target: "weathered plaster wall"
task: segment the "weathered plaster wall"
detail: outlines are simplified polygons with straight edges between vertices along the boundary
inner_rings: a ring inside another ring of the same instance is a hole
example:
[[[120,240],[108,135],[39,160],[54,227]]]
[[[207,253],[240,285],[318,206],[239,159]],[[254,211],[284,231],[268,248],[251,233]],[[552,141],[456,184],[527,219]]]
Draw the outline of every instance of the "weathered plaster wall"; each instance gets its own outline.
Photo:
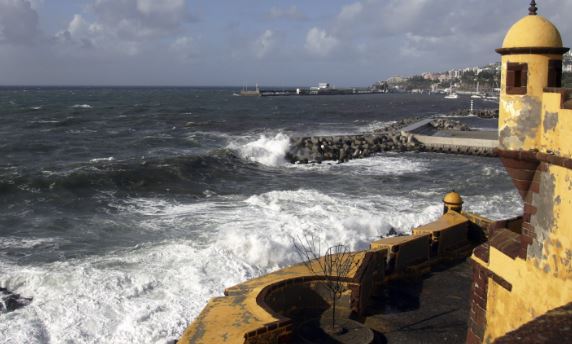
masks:
[[[522,149],[526,150],[535,148],[539,145],[541,134],[542,107],[543,91],[548,83],[548,66],[550,60],[561,60],[563,56],[557,55],[506,55],[502,57],[502,69],[501,88],[502,90],[500,102],[499,121],[499,135],[500,147],[504,149],[517,150]],[[514,63],[528,63],[528,83],[526,95],[510,95],[506,93],[507,86],[506,83],[507,67],[509,62]]]
[[[491,246],[488,262],[479,261],[483,266],[504,279],[513,286],[511,291],[489,279],[487,297],[485,342],[490,342],[552,309],[568,303],[572,301],[572,214],[569,210],[572,205],[572,171],[559,166],[543,164],[544,170],[540,172],[539,192],[532,195],[532,204],[536,209],[531,218],[531,223],[534,227],[535,238],[528,248],[526,260],[519,258],[513,259]]]
[[[545,152],[550,152],[562,157],[572,158],[572,110],[566,109],[562,109],[562,93],[548,92],[543,95],[542,122],[542,135],[538,150]]]

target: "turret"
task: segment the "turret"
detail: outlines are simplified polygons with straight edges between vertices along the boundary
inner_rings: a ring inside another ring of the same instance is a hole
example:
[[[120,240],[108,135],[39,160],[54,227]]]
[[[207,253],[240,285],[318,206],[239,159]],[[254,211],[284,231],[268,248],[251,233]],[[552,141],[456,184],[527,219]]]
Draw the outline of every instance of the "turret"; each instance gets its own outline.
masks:
[[[541,123],[541,106],[544,89],[548,87],[561,87],[562,63],[562,55],[570,49],[563,47],[561,36],[557,28],[547,19],[537,14],[536,4],[533,0],[529,9],[529,14],[514,24],[505,37],[502,48],[496,50],[502,57],[501,89],[499,123],[499,132],[500,148],[507,150],[525,150],[536,149],[539,144]]]

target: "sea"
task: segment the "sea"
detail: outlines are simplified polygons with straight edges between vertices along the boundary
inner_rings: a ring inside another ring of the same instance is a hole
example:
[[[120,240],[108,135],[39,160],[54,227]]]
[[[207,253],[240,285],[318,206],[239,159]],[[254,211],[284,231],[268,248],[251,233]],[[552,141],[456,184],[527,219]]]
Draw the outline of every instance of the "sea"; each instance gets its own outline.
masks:
[[[29,299],[28,304],[8,313],[6,306],[0,314],[0,343],[167,343],[178,338],[211,298],[223,295],[223,289],[299,261],[292,238],[314,236],[326,246],[343,243],[353,250],[366,249],[369,243],[392,232],[409,233],[413,227],[438,219],[442,211],[442,197],[453,189],[463,194],[465,209],[497,220],[519,214],[523,204],[498,158],[492,158],[420,152],[386,153],[346,163],[290,164],[283,159],[291,137],[372,132],[407,117],[429,117],[469,107],[470,99],[447,100],[439,95],[385,94],[341,96],[276,97],[235,97],[231,88],[34,88],[0,88],[0,287],[7,291],[0,295]],[[495,129],[498,121],[467,117],[459,119],[476,128]],[[499,106],[476,100],[475,108]]]

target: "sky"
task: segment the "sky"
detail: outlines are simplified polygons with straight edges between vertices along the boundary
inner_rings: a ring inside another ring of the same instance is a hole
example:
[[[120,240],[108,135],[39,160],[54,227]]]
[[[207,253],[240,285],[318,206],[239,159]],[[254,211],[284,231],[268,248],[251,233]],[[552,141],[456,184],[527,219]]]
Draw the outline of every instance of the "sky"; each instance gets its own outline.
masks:
[[[501,59],[493,50],[501,46],[504,35],[513,23],[528,13],[528,0],[366,0],[352,1],[330,0],[5,0],[0,0],[0,85],[171,86],[237,86],[257,83],[268,86],[308,86],[327,81],[337,86],[366,86],[394,75],[409,75],[491,63]],[[550,19],[560,29],[566,46],[572,45],[572,0],[538,0],[539,13]]]

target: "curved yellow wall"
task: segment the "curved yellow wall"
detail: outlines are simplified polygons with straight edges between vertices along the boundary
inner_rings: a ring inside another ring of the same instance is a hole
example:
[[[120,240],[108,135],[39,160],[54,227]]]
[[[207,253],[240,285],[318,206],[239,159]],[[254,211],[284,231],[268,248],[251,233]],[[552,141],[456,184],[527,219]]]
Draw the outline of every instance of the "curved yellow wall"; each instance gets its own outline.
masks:
[[[562,55],[544,55],[528,54],[518,55],[503,55],[502,62],[501,87],[502,91],[500,99],[499,120],[499,134],[500,146],[502,149],[515,150],[529,150],[538,147],[540,143],[541,133],[541,118],[543,94],[548,82],[548,65],[550,60],[562,60]],[[506,93],[506,83],[507,67],[509,62],[514,63],[528,63],[528,83],[526,95],[510,95]]]
[[[489,263],[473,258],[476,261],[504,279],[512,285],[512,291],[507,290],[489,278],[486,316],[487,322],[485,341],[494,340],[552,309],[559,307],[572,301],[572,210],[572,170],[553,165],[543,172],[541,190],[533,202],[539,209],[531,221],[536,225],[536,242],[529,248],[527,260],[518,258],[514,260],[493,247],[490,248]]]

